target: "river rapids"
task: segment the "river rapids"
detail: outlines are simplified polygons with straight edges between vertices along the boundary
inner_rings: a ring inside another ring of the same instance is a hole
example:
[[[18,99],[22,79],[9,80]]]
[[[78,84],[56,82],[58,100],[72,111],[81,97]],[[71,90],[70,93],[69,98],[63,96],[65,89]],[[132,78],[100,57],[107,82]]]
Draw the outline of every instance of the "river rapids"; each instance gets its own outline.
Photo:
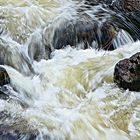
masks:
[[[140,51],[140,41],[134,38],[126,31],[122,30],[118,32],[117,36],[113,41],[113,45],[118,49],[111,51],[100,50],[94,49],[98,46],[96,40],[92,44],[93,48],[82,49],[84,45],[80,42],[76,47],[69,45],[61,49],[55,49],[54,45],[59,47],[57,43],[52,42],[55,28],[56,30],[64,20],[76,20],[80,17],[87,15],[95,19],[98,19],[98,15],[94,15],[97,11],[104,8],[104,4],[93,5],[93,8],[89,8],[85,5],[85,1],[71,0],[0,0],[0,59],[3,59],[4,64],[0,63],[2,68],[3,66],[9,75],[11,81],[10,86],[6,85],[3,91],[11,98],[7,100],[0,99],[0,140],[140,140],[140,93],[121,89],[113,82],[114,65],[120,60],[128,57]],[[43,47],[43,42],[51,43],[51,53],[49,54],[50,50],[34,48],[33,46]],[[109,13],[114,11],[106,11],[108,14],[101,13],[105,17],[109,18]],[[100,20],[104,23],[104,17]],[[57,34],[56,38],[62,35]]]

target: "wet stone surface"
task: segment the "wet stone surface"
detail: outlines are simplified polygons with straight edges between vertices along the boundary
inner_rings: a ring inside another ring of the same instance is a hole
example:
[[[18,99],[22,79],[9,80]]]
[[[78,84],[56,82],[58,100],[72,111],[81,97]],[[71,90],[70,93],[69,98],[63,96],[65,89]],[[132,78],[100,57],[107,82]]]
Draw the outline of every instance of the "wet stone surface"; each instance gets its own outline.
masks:
[[[8,74],[4,68],[0,67],[0,86],[2,86],[10,83],[10,79]]]
[[[132,91],[140,91],[140,52],[137,53],[128,59],[125,59],[118,62],[115,67],[114,74],[114,82],[117,83],[118,86],[122,88],[131,90]]]

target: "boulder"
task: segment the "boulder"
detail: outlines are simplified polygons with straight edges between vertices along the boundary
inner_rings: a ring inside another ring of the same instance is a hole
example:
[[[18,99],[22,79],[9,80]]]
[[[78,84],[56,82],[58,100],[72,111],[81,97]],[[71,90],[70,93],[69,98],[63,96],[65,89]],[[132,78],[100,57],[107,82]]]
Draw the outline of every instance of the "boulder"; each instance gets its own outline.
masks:
[[[10,83],[10,79],[8,74],[6,70],[2,67],[0,67],[0,86],[2,86]]]
[[[4,68],[2,67],[0,67],[0,99],[2,99],[6,100],[10,97],[8,95],[3,92],[3,89],[4,85],[9,84],[10,83],[10,79],[8,74]]]
[[[116,64],[114,72],[114,82],[117,83],[118,86],[124,89],[129,89],[131,91],[140,91],[140,52],[137,53],[131,57],[120,61]]]
[[[95,47],[91,45],[93,44],[91,43],[96,42],[97,44],[97,49],[112,50],[116,49],[115,48],[112,43],[118,32],[118,30],[112,22],[107,21],[103,23],[100,23],[100,26],[98,21],[92,21],[92,19],[87,19],[90,21],[83,21],[85,20],[78,21],[80,20],[75,21],[65,22],[57,28],[55,29],[52,43],[54,47],[54,49],[61,49],[65,46],[69,45],[73,46],[78,47],[78,44],[82,43],[83,45],[82,49],[86,49],[90,47]]]

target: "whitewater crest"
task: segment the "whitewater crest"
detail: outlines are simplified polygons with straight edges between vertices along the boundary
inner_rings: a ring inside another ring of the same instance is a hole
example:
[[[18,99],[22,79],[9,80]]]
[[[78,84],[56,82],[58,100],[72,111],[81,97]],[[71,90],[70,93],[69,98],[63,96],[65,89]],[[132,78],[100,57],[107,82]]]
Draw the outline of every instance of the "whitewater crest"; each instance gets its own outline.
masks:
[[[86,4],[86,1],[79,2],[75,0],[71,1],[59,0],[46,1],[40,0],[25,1],[13,0],[0,0],[0,61],[1,67],[5,68],[10,78],[10,84],[0,87],[0,91],[7,95],[9,99],[0,99],[0,139],[17,140],[93,140],[139,140],[140,136],[140,116],[140,99],[139,92],[133,92],[126,90],[119,89],[113,82],[113,77],[114,67],[117,62],[123,58],[127,58],[140,51],[140,41],[135,42],[137,36],[133,36],[135,31],[131,34],[129,30],[121,29],[114,19],[115,24],[107,24],[108,19],[111,19],[110,12],[113,12],[104,4],[95,2]],[[97,34],[93,34],[90,30],[97,32]],[[106,51],[110,49],[115,51]],[[109,32],[106,31],[108,27]],[[89,25],[86,21],[89,21]],[[94,22],[96,24],[90,24]],[[111,35],[111,38],[107,38]]]

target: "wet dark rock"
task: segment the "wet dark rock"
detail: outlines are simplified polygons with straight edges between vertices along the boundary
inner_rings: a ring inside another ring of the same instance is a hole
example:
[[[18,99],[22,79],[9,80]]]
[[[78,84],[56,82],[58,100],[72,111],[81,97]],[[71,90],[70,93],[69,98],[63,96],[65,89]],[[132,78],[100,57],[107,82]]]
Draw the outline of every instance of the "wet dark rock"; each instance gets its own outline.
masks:
[[[2,67],[0,67],[0,99],[2,99],[6,100],[10,97],[8,95],[4,93],[2,89],[3,89],[4,85],[6,85],[10,83],[10,78],[6,70]]]
[[[10,79],[8,74],[6,70],[4,68],[0,67],[0,86],[2,86],[10,83]]]
[[[128,59],[125,59],[118,62],[115,67],[114,74],[114,82],[117,83],[118,86],[125,89],[129,89],[131,91],[140,91],[140,52],[137,53]]]
[[[84,49],[93,48],[99,50],[101,49],[106,50],[112,50],[116,49],[116,45],[112,43],[114,42],[114,41],[117,37],[119,31],[120,31],[118,27],[110,20],[112,19],[105,19],[105,15],[110,18],[108,14],[109,13],[101,13],[104,11],[102,11],[96,16],[100,19],[95,20],[90,17],[89,17],[86,15],[81,17],[81,19],[79,18],[75,20],[65,20],[65,19],[61,21],[61,19],[57,19],[57,21],[53,22],[44,32],[43,37],[45,41],[44,42],[44,46],[42,45],[41,50],[45,45],[45,49],[46,55],[50,56],[50,53],[54,51],[56,49],[62,49],[69,45],[74,48],[80,49]],[[36,46],[40,46],[38,45],[30,45],[29,47],[29,52],[35,52],[30,50],[35,50]],[[40,54],[42,54],[41,51],[37,51],[38,49],[37,50],[36,48],[36,52],[40,52]],[[33,54],[35,55],[30,55],[31,57],[36,55],[36,53]],[[59,24],[59,26],[54,26],[57,24]],[[118,44],[120,45],[124,45],[123,42],[122,44]],[[51,32],[53,29],[53,35]],[[41,55],[42,57],[43,59],[43,55]],[[47,57],[45,58],[49,58],[51,57]],[[38,60],[34,58],[36,57],[33,58],[36,60]],[[104,22],[101,21],[104,20]]]
[[[54,47],[54,49],[61,49],[66,46],[68,45],[77,47],[78,45],[78,44],[82,43],[84,44],[82,49],[86,49],[93,46],[92,45],[93,41],[97,42],[97,49],[112,50],[114,50],[115,49],[113,45],[112,46],[112,41],[115,37],[117,34],[117,29],[112,23],[108,21],[99,26],[97,21],[86,21],[82,20],[84,21],[80,21],[72,22],[72,21],[64,23],[63,22],[64,26],[60,26],[60,27],[55,29],[54,35],[52,43]],[[100,35],[99,33],[100,31]]]
[[[119,5],[124,11],[129,12],[139,11],[140,9],[140,0],[117,0],[119,1]]]
[[[140,24],[139,26],[140,20],[140,0],[116,0],[111,6],[115,12],[115,13],[119,15],[117,18],[117,16],[115,17],[118,22],[119,23],[116,23],[119,27],[127,31],[132,37],[135,41],[138,39],[140,39]]]

